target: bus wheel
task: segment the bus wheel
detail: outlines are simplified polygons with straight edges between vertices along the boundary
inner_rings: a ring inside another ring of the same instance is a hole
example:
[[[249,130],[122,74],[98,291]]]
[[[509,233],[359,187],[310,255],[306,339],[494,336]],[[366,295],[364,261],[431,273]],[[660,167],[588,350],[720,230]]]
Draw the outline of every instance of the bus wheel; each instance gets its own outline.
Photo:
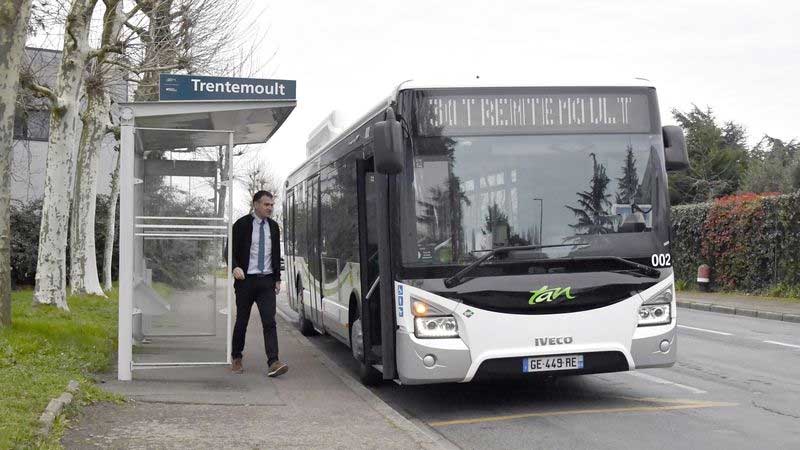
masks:
[[[358,371],[360,381],[367,386],[373,386],[381,383],[383,378],[381,373],[373,367],[364,363],[363,331],[360,316],[350,325],[350,340],[352,353],[354,358],[358,363],[359,370]]]
[[[306,319],[304,309],[304,297],[303,292],[302,285],[298,285],[297,293],[299,306],[298,317],[298,328],[300,332],[303,336],[312,336],[317,334],[313,326],[312,322]]]

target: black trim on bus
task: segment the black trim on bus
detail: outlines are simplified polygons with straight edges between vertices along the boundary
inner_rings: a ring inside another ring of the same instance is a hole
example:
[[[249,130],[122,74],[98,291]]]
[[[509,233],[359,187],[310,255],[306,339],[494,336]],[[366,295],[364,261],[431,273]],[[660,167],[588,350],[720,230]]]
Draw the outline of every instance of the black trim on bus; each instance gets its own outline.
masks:
[[[472,381],[504,380],[515,379],[540,379],[544,377],[564,375],[577,375],[625,371],[630,370],[627,360],[622,352],[614,351],[584,353],[580,352],[562,353],[550,355],[539,355],[535,357],[582,354],[584,358],[584,368],[576,370],[562,370],[533,373],[526,373],[521,370],[525,357],[500,358],[487,360],[481,363]]]
[[[495,274],[478,277],[453,288],[446,288],[443,278],[404,279],[404,283],[410,284],[428,292],[463,303],[464,305],[488,311],[510,314],[531,315],[540,315],[573,313],[606,307],[630,298],[654,286],[668,276],[672,272],[664,270],[659,281],[633,272],[617,271],[597,271],[550,273],[527,273],[501,272],[501,267],[490,268],[486,270],[498,270]]]
[[[482,265],[472,272],[468,278],[478,278],[487,276],[562,273],[571,273],[578,274],[582,273],[615,270],[625,271],[627,267],[620,264],[615,264],[612,259],[600,259],[594,260],[561,258],[545,259],[509,258],[489,262]],[[418,279],[447,278],[454,275],[467,266],[467,264],[437,264],[439,265],[400,266],[398,272],[399,279]],[[631,261],[648,266],[652,265],[649,257],[625,258]],[[661,269],[661,279],[671,274],[671,268]]]
[[[373,339],[374,328],[371,301],[367,297],[370,288],[368,278],[368,262],[369,258],[368,250],[367,218],[365,209],[366,203],[366,175],[371,170],[372,162],[365,160],[357,160],[356,165],[356,170],[358,205],[358,228],[359,250],[359,262],[361,270],[360,291],[360,314],[363,338],[364,358],[361,362],[368,366],[378,362],[372,351],[373,344],[379,344],[380,340]]]
[[[392,244],[390,240],[390,205],[389,187],[395,176],[376,173],[377,207],[378,247],[379,257],[380,297],[381,339],[383,379],[390,380],[397,378],[396,355],[396,326],[394,296],[394,279],[392,271]]]

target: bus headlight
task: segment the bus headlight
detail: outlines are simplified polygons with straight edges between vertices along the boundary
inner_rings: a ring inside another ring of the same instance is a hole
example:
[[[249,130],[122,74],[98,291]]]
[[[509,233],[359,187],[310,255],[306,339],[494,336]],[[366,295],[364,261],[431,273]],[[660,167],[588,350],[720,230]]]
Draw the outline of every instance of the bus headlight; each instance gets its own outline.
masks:
[[[671,283],[669,286],[654,295],[643,302],[639,309],[639,326],[643,326],[669,324],[671,321],[671,305],[673,298],[674,287]]]
[[[415,324],[415,336],[418,338],[447,338],[458,337],[458,330],[456,321],[453,316],[445,316],[443,317],[416,317],[414,322]]]
[[[414,333],[417,338],[447,338],[458,337],[457,323],[454,317],[443,310],[415,296],[411,296],[412,313],[415,317],[414,324],[415,331]]]

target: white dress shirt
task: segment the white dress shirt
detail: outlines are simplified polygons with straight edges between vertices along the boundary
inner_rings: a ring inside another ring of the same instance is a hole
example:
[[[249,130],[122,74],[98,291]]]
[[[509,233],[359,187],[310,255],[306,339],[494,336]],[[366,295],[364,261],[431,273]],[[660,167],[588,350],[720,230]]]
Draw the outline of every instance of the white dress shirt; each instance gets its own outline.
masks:
[[[271,241],[270,226],[266,218],[261,220],[253,213],[253,224],[252,239],[249,256],[249,262],[247,274],[272,274]],[[259,237],[260,233],[260,228],[262,220],[265,222],[264,225],[265,245],[264,250],[264,272],[259,271],[258,264],[258,252],[260,241]]]

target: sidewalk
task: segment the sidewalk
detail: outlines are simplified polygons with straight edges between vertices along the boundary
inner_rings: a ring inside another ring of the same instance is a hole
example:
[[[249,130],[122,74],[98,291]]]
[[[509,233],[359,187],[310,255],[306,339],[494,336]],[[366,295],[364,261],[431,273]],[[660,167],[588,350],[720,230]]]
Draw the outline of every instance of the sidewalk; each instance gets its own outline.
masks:
[[[722,293],[707,293],[695,291],[678,291],[677,296],[677,303],[678,307],[715,312],[791,322],[800,323],[800,300],[795,300],[766,297],[750,296],[738,294]]]
[[[123,405],[100,404],[87,407],[72,423],[61,440],[65,448],[331,448],[430,449],[448,447],[447,442],[420,428],[391,408],[350,376],[318,350],[279,314],[277,318],[281,359],[290,366],[289,373],[277,378],[268,378],[260,323],[255,307],[248,328],[244,358],[245,374],[233,374],[225,367],[173,368],[135,371],[133,382],[119,382],[113,373],[102,387],[131,399]],[[220,359],[218,349],[210,359]]]

